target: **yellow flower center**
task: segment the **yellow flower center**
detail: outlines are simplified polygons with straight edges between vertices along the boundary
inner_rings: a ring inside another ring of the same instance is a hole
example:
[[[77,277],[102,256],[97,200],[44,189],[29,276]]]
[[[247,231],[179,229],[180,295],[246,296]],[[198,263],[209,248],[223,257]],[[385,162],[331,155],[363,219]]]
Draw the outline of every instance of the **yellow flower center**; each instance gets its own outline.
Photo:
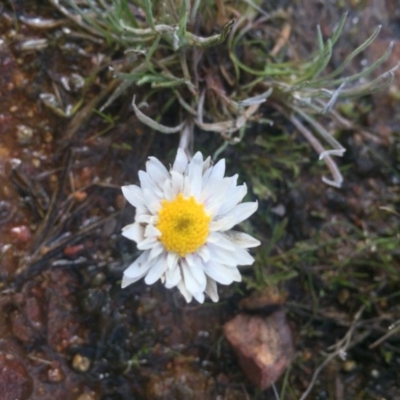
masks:
[[[197,203],[193,196],[189,198],[185,198],[180,193],[174,200],[170,201],[163,200],[161,209],[158,214],[158,220],[157,227],[161,233],[160,240],[164,246],[168,251],[177,253],[181,256],[194,252],[198,249],[205,243],[209,233],[209,225],[211,217],[207,215],[202,204]]]

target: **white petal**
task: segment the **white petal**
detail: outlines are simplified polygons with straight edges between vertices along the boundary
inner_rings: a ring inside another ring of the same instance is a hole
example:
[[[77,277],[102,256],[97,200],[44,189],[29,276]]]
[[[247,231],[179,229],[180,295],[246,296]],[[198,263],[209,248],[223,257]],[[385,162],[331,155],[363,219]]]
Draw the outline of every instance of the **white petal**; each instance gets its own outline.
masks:
[[[205,210],[207,214],[213,216],[218,213],[218,210],[227,199],[227,193],[229,189],[228,182],[224,181],[216,180],[218,181],[210,182],[200,195],[199,199],[204,205]]]
[[[231,251],[235,251],[237,246],[230,240],[223,235],[222,233],[218,232],[211,232],[208,237],[207,239],[207,243],[212,243],[227,250]]]
[[[244,183],[243,185],[233,187],[227,192],[226,199],[223,203],[218,210],[217,215],[223,215],[232,210],[237,204],[241,202],[247,193],[247,187]]]
[[[211,260],[213,260],[219,263],[227,265],[232,267],[238,265],[253,265],[254,259],[248,252],[248,251],[238,246],[236,246],[234,251],[228,250],[213,243],[209,243],[208,246],[209,247]]]
[[[124,277],[131,279],[135,279],[135,281],[140,279],[145,275],[152,265],[152,262],[148,262],[148,260],[149,252],[146,251],[141,254],[124,272]]]
[[[177,286],[181,293],[185,298],[188,304],[192,299],[192,295],[187,289],[183,280],[183,278],[178,284]]]
[[[229,229],[236,224],[236,219],[235,215],[229,215],[217,220],[211,220],[209,228],[211,232],[216,231],[224,231]]]
[[[171,270],[176,268],[179,259],[179,255],[175,253],[171,252],[168,252],[167,260],[168,268],[169,269]]]
[[[191,195],[191,188],[190,179],[188,175],[187,174],[184,178],[183,188],[182,192],[185,198],[190,197]]]
[[[135,216],[135,220],[136,222],[136,218],[141,215],[145,215],[149,214],[149,210],[148,209],[145,205],[142,205],[138,207],[137,206]]]
[[[151,191],[147,189],[143,189],[143,197],[147,207],[151,213],[156,214],[159,210],[161,207],[161,199],[156,196],[153,191]]]
[[[209,155],[205,161],[204,159],[202,171],[203,175],[204,175],[204,174],[209,168],[211,164],[211,158]]]
[[[169,289],[178,285],[182,278],[180,270],[181,269],[176,266],[176,268],[171,269],[167,269],[164,276],[165,276],[165,287]]]
[[[121,288],[123,289],[125,288],[131,284],[136,282],[144,276],[147,271],[143,274],[144,275],[137,278],[130,278],[124,275],[123,276],[121,283]]]
[[[172,168],[173,170],[182,174],[185,172],[188,163],[188,159],[183,149],[179,148],[177,152],[177,155]]]
[[[152,216],[149,222],[151,224],[155,226],[156,224],[157,226],[158,220],[158,216]]]
[[[240,273],[236,267],[228,267],[222,264],[217,263],[212,260],[204,266],[204,270],[207,275],[214,280],[219,283],[224,285],[228,285],[235,281],[240,282],[242,278]]]
[[[171,171],[171,184],[173,192],[175,195],[176,196],[180,193],[184,192],[183,191],[184,178],[182,174],[178,172],[174,171]]]
[[[218,221],[213,221],[210,225],[210,230],[216,230],[214,225],[213,228],[215,229],[212,229],[213,222],[215,222],[215,225],[220,226],[218,230],[223,231],[230,229],[235,225],[241,222],[246,219],[256,211],[258,207],[258,202],[247,202],[245,203],[241,203],[236,206],[229,212]]]
[[[140,250],[147,250],[152,248],[158,241],[156,237],[150,237],[148,238],[147,238],[137,244],[137,248]]]
[[[225,161],[226,160],[222,159],[214,166],[207,169],[203,174],[203,181],[202,179],[203,188],[215,181],[221,182],[223,179],[225,171]]]
[[[148,173],[142,170],[140,170],[139,172],[138,170],[138,175],[140,183],[140,187],[143,189],[148,189],[153,190],[154,186],[155,188],[155,183],[150,177]]]
[[[237,248],[235,252],[235,258],[238,266],[239,265],[243,266],[246,265],[251,265],[254,263],[254,259],[249,253],[246,249],[238,247]]]
[[[148,259],[149,261],[159,256],[161,253],[165,251],[164,246],[159,242],[158,241],[150,251],[149,257]]]
[[[210,253],[208,248],[207,245],[204,245],[199,249],[197,251],[198,256],[202,259],[203,262],[208,262],[210,258]]]
[[[188,254],[185,258],[186,261],[194,278],[198,282],[200,286],[200,290],[197,291],[202,293],[205,289],[206,285],[206,277],[203,270],[203,264],[204,264],[201,258],[196,254],[192,253],[193,254]],[[194,292],[192,292],[193,294],[194,296]]]
[[[153,220],[154,216],[149,214],[140,214],[136,213],[135,220],[135,222],[149,224],[149,223],[153,223],[154,226]]]
[[[182,264],[182,269],[184,281],[185,286],[189,293],[194,294],[194,293],[198,293],[204,290],[202,286],[194,276],[194,275],[191,268],[186,262],[182,261],[181,266]]]
[[[221,179],[224,177],[225,171],[225,159],[222,159],[216,163],[213,168],[211,174],[210,178],[214,178]]]
[[[143,196],[142,189],[136,185],[129,185],[125,186],[122,186],[121,188],[123,195],[130,204],[137,208],[140,207],[145,207],[145,204]]]
[[[254,202],[248,202],[239,204],[230,212],[233,213],[237,216],[238,223],[239,223],[248,218],[257,210],[258,206],[258,202]]]
[[[153,284],[160,279],[167,269],[166,254],[167,253],[164,253],[156,259],[154,264],[150,269],[145,278],[145,283],[149,285]]]
[[[217,302],[219,299],[216,282],[214,280],[207,276],[207,285],[205,291],[209,296],[213,302]]]
[[[260,241],[245,233],[231,230],[225,232],[222,234],[228,238],[228,239],[232,241],[238,246],[244,248],[250,248],[255,247],[260,245],[261,243]]]
[[[188,169],[188,173],[187,175],[189,179],[189,183],[190,187],[189,194],[197,199],[200,195],[202,186],[202,179],[203,157],[201,152],[197,152],[194,156],[189,165]],[[185,185],[187,183],[185,179]]]
[[[164,182],[169,179],[169,174],[167,170],[164,166],[157,158],[153,157],[149,157],[149,161],[146,164],[146,169],[152,180],[161,188],[163,188]]]
[[[211,176],[212,171],[213,167],[211,167],[204,171],[203,172],[202,185],[203,189],[208,184],[210,176]]]
[[[141,186],[143,192],[143,196],[146,203],[146,200],[144,191],[147,190],[159,200],[163,199],[163,193],[160,187],[158,187],[157,183],[152,180],[149,174],[144,171],[139,171],[138,174]]]
[[[153,225],[152,224],[148,224],[145,229],[145,231],[144,235],[146,238],[157,237],[161,236],[161,232]]]
[[[210,253],[210,257],[211,261],[229,266],[234,267],[238,265],[236,258],[236,254],[234,252],[227,250],[212,243],[208,243],[207,245],[209,249]]]
[[[134,223],[126,226],[122,228],[122,235],[125,237],[138,243],[144,240],[144,227],[139,224],[139,223],[136,222]]]
[[[204,297],[205,297],[203,292],[198,292],[200,293],[194,293],[193,296],[199,303],[204,303]]]
[[[209,181],[217,179],[217,180],[221,180],[224,176],[225,172],[225,159],[221,159],[212,167],[206,170],[203,175],[203,187],[208,184]]]
[[[173,200],[175,197],[176,196],[172,188],[171,181],[169,179],[164,182],[163,192],[164,194],[164,198],[169,201]]]

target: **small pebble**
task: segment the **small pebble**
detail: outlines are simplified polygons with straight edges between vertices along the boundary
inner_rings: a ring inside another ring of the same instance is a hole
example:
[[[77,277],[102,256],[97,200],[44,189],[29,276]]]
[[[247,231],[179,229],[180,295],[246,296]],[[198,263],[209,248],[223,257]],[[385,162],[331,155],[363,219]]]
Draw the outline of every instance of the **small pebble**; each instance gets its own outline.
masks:
[[[347,360],[342,364],[342,368],[344,372],[350,372],[354,370],[357,366],[356,362],[353,360]]]
[[[87,193],[84,191],[75,191],[73,195],[74,199],[79,202],[83,202],[87,197]]]
[[[25,125],[19,124],[21,125],[17,125],[17,133],[16,131],[17,139],[19,144],[26,144],[30,143],[33,137],[33,129]]]
[[[88,393],[84,393],[80,395],[79,395],[76,400],[93,400],[95,399],[94,395]]]
[[[63,372],[59,366],[53,366],[55,367],[51,367],[47,372],[48,379],[49,381],[54,383],[58,383],[64,380],[64,376]]]
[[[44,137],[43,137],[45,142],[48,143],[54,142],[53,141],[53,136],[51,132],[47,131],[44,133]]]
[[[31,238],[31,232],[28,226],[24,225],[23,225],[12,228],[11,231],[12,235],[13,235],[17,241],[24,243],[29,241]]]
[[[106,275],[104,273],[100,272],[96,274],[91,282],[93,286],[98,286],[104,283],[106,279]]]
[[[337,297],[338,301],[341,305],[344,305],[348,300],[350,296],[350,293],[348,289],[344,289],[340,290]]]
[[[373,369],[371,372],[371,376],[374,378],[379,378],[380,374],[378,370],[377,369]]]
[[[90,367],[90,363],[91,365],[90,359],[86,357],[79,354],[76,354],[73,358],[72,363],[72,367],[76,370],[82,372],[86,372]]]

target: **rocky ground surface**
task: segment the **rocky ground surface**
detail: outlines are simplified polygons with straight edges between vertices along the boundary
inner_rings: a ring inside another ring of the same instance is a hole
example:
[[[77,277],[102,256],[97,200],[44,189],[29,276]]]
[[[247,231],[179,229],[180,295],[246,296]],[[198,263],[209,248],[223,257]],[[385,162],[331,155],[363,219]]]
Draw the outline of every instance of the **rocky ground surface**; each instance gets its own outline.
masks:
[[[2,400],[221,399],[276,399],[276,394],[270,384],[278,378],[274,386],[283,399],[299,399],[307,389],[317,368],[327,359],[328,347],[351,335],[347,358],[337,352],[316,379],[310,399],[400,399],[400,360],[398,332],[385,339],[388,326],[399,319],[399,241],[389,241],[388,228],[398,229],[399,215],[380,209],[400,210],[400,71],[389,89],[342,109],[354,118],[354,125],[338,137],[347,150],[342,163],[345,184],[339,191],[322,183],[314,155],[300,165],[300,172],[291,186],[277,183],[274,197],[255,190],[260,202],[260,213],[269,214],[276,225],[285,219],[287,225],[275,251],[278,255],[318,235],[320,243],[332,243],[332,247],[321,246],[307,259],[290,252],[287,261],[296,263],[301,273],[255,295],[244,283],[232,288],[220,287],[221,303],[187,304],[175,290],[168,291],[159,283],[149,287],[142,282],[120,290],[121,273],[136,255],[134,245],[120,236],[120,228],[133,219],[133,210],[126,205],[119,188],[123,183],[134,182],[149,153],[169,162],[177,147],[178,139],[150,134],[133,116],[129,101],[119,106],[118,117],[112,124],[89,112],[113,89],[102,66],[106,54],[103,43],[87,39],[50,6],[39,1],[10,1],[0,6],[0,387]],[[394,51],[384,67],[393,66],[400,58],[400,12],[396,1],[346,1],[316,1],[276,2],[291,15],[291,42],[298,54],[309,54],[315,46],[315,27],[318,22],[327,37],[345,9],[349,14],[345,32],[332,61],[337,64],[379,24],[383,26],[380,36],[357,62],[377,59],[392,40]],[[270,231],[263,218],[252,218],[264,247],[271,241]],[[224,155],[238,161],[241,170],[241,147],[230,148]],[[82,83],[87,76],[96,76],[88,91]],[[332,260],[351,260],[332,271]],[[276,272],[271,265],[265,265],[266,274]],[[228,162],[229,172],[236,173],[234,163]],[[340,222],[327,228],[321,221]],[[250,280],[253,274],[246,269],[244,276]],[[352,325],[357,314],[362,324]]]

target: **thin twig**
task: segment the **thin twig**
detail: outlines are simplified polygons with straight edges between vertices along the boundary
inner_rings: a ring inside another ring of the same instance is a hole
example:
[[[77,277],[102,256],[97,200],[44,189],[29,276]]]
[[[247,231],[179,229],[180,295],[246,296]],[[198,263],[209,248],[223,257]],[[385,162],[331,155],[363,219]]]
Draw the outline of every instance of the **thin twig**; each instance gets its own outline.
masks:
[[[326,152],[322,145],[317,138],[313,135],[311,131],[306,128],[295,116],[292,115],[288,118],[309,142],[312,146],[320,155]],[[336,164],[333,160],[330,155],[326,155],[323,159],[328,168],[333,176],[333,180],[323,177],[322,179],[325,183],[335,187],[340,188],[343,182],[343,178]]]
[[[390,337],[400,331],[400,325],[397,326],[390,330],[385,334],[369,346],[369,349],[373,349],[382,343]]]
[[[352,337],[355,329],[362,314],[365,309],[366,305],[363,305],[356,314],[350,327],[345,335],[339,342],[334,345],[335,351],[327,356],[327,357],[314,372],[313,376],[310,383],[305,392],[301,396],[300,400],[305,400],[310,393],[313,388],[318,377],[320,373],[330,362],[333,359],[337,356],[344,358],[347,350],[350,346]]]

